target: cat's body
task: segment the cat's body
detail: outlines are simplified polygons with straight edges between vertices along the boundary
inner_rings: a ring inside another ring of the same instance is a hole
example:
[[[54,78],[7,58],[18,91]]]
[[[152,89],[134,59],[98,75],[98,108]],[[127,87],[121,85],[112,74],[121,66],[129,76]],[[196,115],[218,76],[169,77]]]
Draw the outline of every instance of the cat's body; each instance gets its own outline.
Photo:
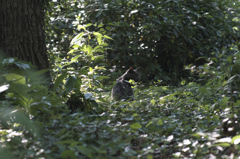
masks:
[[[137,68],[135,71],[131,66],[122,76],[118,78],[116,83],[114,87],[112,89],[111,94],[111,98],[114,100],[119,100],[124,99],[128,100],[129,99],[133,99],[134,95],[132,88],[131,89],[132,84],[128,82],[131,79],[137,82],[140,80],[140,75],[137,71]]]

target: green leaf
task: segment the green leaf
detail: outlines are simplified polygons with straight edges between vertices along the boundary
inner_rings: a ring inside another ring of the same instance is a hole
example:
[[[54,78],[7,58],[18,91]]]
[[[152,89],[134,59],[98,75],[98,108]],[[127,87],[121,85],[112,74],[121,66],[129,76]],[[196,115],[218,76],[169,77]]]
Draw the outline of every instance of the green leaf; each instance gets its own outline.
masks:
[[[81,47],[77,44],[76,44],[71,47],[73,48],[77,48]],[[67,53],[69,54],[75,51],[73,50],[71,50]]]
[[[111,77],[105,76],[98,76],[94,79],[99,80],[109,79]]]
[[[91,56],[93,55],[92,50],[94,49],[89,45],[87,45],[87,54]]]
[[[102,34],[101,34],[97,32],[92,33],[97,37],[98,44],[101,45],[102,41]]]
[[[97,55],[99,56],[94,56],[90,59],[93,60],[95,60],[95,63],[98,63],[104,59],[104,55]]]
[[[56,89],[61,83],[63,83],[63,79],[67,77],[68,74],[67,73],[63,73],[63,74],[59,76],[56,80],[54,84],[53,90],[57,90]]]
[[[199,90],[200,93],[204,94],[208,93],[208,89],[207,91],[206,87],[200,87]]]
[[[232,144],[226,143],[219,143],[212,145],[215,146],[220,146],[224,147],[228,147]]]
[[[98,25],[98,28],[100,28],[104,26],[104,24],[102,23]]]
[[[61,153],[61,158],[66,159],[77,159],[77,158],[74,151],[70,150],[66,150]]]
[[[142,127],[138,122],[136,122],[132,124],[129,126],[133,129],[138,129]]]
[[[79,75],[88,75],[88,71],[84,69],[78,71]]]
[[[182,80],[181,83],[182,87],[184,84],[185,86],[186,80]]]
[[[135,113],[131,116],[135,117],[139,115],[140,114]]]
[[[76,77],[75,76],[69,76],[67,80],[65,86],[66,91],[67,89],[67,93],[69,93],[72,89],[73,91],[74,85],[75,87]]]
[[[25,85],[26,83],[25,77],[17,74],[10,73],[5,75],[4,76],[8,82],[12,82],[16,84],[20,84]]]
[[[86,23],[86,28],[93,25],[91,24],[93,23],[88,23],[87,25]]]
[[[78,55],[74,57],[71,59],[71,62],[75,62],[79,60],[77,59],[82,55]]]
[[[94,71],[92,67],[89,67],[89,70],[88,74],[93,74],[93,70]]]
[[[102,36],[107,39],[114,40],[112,38],[106,35]]]
[[[82,25],[78,25],[77,29],[80,30],[82,29],[85,30],[87,29]]]
[[[63,140],[56,143],[59,144],[65,144],[69,145],[73,148],[75,148],[75,146],[76,146],[81,143],[81,142],[71,139],[67,139],[69,140]],[[66,134],[65,132],[64,134]]]
[[[153,99],[150,101],[152,105],[155,105],[156,103],[156,101],[157,100]]]
[[[240,143],[240,135],[237,135],[233,137],[231,141],[231,144],[235,144],[235,145]]]
[[[82,40],[82,36],[86,33],[84,33],[83,32],[78,34],[72,39],[71,44],[72,45],[73,45]]]
[[[153,159],[153,156],[152,155],[148,155],[147,158],[148,159]]]
[[[226,60],[231,63],[232,63],[233,59],[233,56],[231,55],[229,55]]]
[[[89,148],[87,148],[83,146],[78,146],[78,148],[77,148],[80,153],[88,157],[88,158],[92,158],[92,156],[93,150]]]
[[[154,123],[151,121],[145,126],[147,127],[152,124]]]
[[[35,78],[40,76],[44,74],[50,70],[48,69],[45,69],[38,71],[31,74],[30,74],[29,78],[32,79],[30,78]]]
[[[76,91],[80,92],[81,85],[82,83],[82,79],[77,77],[76,84],[75,82]]]
[[[94,32],[93,34],[98,38],[104,36],[102,34],[98,32]]]
[[[159,119],[157,123],[159,125],[163,125],[163,120],[161,119]]]
[[[230,98],[231,97],[223,97],[221,101],[223,105],[225,105],[229,102]]]

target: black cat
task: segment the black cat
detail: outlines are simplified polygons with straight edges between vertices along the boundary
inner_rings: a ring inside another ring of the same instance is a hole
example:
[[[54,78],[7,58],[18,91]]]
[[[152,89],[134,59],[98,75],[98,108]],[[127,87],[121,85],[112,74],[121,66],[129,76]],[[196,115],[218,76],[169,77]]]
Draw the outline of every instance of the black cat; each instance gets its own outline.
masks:
[[[137,82],[140,80],[140,74],[138,73],[138,69],[133,70],[133,69],[131,66],[122,76],[118,78],[116,83],[114,87],[112,89],[111,94],[111,98],[115,100],[127,99],[125,100],[132,99],[133,101],[134,94],[132,89],[131,86],[133,86],[132,84],[128,82],[131,79]]]

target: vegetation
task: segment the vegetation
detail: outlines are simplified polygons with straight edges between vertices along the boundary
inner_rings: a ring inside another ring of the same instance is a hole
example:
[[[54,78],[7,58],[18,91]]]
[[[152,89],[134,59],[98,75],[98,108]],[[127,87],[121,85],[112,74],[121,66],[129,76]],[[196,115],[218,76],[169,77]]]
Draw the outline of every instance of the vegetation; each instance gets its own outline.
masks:
[[[240,55],[238,45],[239,31],[239,21],[237,17],[238,1],[191,1],[171,0],[159,2],[155,1],[91,1],[79,2],[72,0],[57,3],[49,2],[46,11],[46,32],[53,85],[49,85],[42,75],[49,70],[36,71],[32,64],[13,58],[0,57],[0,124],[1,144],[0,150],[2,158],[115,158],[237,158],[240,154],[239,116],[240,112],[239,84],[240,72]],[[134,101],[123,100],[119,101],[110,101],[110,93],[116,79],[130,66],[146,66],[141,69],[142,82],[134,86]],[[124,70],[119,69],[124,66]]]

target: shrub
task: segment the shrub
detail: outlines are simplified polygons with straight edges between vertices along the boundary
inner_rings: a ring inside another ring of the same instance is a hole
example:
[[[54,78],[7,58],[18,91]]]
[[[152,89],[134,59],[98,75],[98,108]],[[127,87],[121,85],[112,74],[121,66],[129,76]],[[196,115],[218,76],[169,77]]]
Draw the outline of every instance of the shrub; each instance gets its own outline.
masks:
[[[123,67],[136,66],[144,67],[144,74],[148,74],[144,80],[145,81],[153,79],[158,81],[158,79],[179,81],[180,77],[185,77],[185,74],[182,70],[184,65],[192,63],[197,64],[194,60],[201,56],[212,57],[212,52],[230,44],[237,42],[236,36],[238,31],[239,22],[236,18],[238,14],[239,1],[233,1],[217,0],[209,1],[205,0],[197,1],[174,0],[162,1],[149,0],[145,1],[134,1],[130,0],[124,1],[112,1],[106,0],[92,1],[90,0],[85,2],[83,9],[87,15],[85,22],[86,24],[90,20],[106,30],[107,35],[111,36],[115,40],[109,43],[113,50],[108,50],[106,57],[110,65],[115,65],[119,68]],[[96,27],[91,29],[97,29]],[[167,71],[168,75],[165,74]]]

